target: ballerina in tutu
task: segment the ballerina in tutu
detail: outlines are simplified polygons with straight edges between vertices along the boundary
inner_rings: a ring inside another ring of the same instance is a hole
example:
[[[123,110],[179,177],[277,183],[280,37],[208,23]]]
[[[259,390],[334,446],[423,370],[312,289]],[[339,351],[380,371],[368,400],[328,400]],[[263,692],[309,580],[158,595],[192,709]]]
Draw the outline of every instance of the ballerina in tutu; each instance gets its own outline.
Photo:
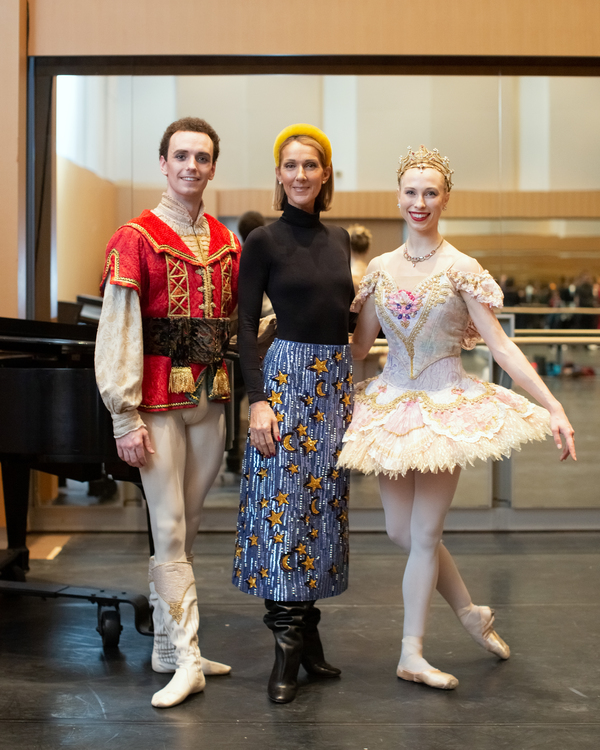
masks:
[[[360,313],[351,349],[354,359],[364,359],[382,326],[388,340],[389,355],[382,375],[357,385],[353,415],[338,465],[378,475],[388,537],[410,553],[402,582],[405,613],[401,655],[397,671],[400,678],[448,690],[458,686],[458,679],[431,666],[423,657],[423,638],[432,594],[436,586],[475,641],[503,660],[510,656],[509,648],[493,629],[494,613],[488,606],[475,606],[450,554],[441,542],[445,518],[453,498],[461,469],[475,460],[507,456],[522,444],[552,434],[564,461],[570,454],[575,460],[574,433],[563,409],[519,349],[504,333],[492,310],[502,306],[502,292],[489,273],[472,258],[458,251],[441,237],[437,223],[450,198],[452,172],[447,158],[422,146],[401,159],[398,174],[398,204],[409,233],[404,245],[371,261],[351,309]],[[537,406],[515,392],[467,375],[461,365],[460,348],[472,349],[481,336],[498,363],[514,380],[543,406]]]

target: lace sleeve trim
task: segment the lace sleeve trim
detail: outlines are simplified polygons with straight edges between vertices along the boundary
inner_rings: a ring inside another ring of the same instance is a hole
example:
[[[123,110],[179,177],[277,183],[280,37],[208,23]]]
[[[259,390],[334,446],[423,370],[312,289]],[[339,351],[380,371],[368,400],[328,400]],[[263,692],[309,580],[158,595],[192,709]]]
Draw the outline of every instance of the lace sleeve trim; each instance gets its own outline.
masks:
[[[457,291],[464,291],[476,300],[492,309],[502,308],[503,304],[503,294],[501,289],[488,271],[484,271],[480,273],[469,273],[449,270],[448,275]],[[480,334],[471,318],[470,318],[461,343],[462,349],[472,350],[481,338]]]
[[[361,308],[368,297],[372,294],[374,290],[380,275],[379,270],[364,276],[359,285],[358,291],[352,303],[350,310],[356,313],[360,312]]]

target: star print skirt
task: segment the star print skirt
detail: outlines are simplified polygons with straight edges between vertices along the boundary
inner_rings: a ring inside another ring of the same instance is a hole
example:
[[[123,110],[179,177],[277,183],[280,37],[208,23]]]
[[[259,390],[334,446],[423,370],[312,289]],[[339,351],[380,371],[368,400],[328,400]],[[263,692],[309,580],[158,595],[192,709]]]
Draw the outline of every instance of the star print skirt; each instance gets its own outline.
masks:
[[[350,346],[305,344],[276,339],[268,351],[263,366],[265,389],[278,420],[281,439],[273,458],[264,458],[248,441],[245,452],[233,576],[233,584],[246,593],[277,601],[308,601],[338,595],[346,589],[348,580],[348,470],[336,469],[337,458],[341,450],[344,431],[351,419],[352,405],[351,397],[352,383]]]

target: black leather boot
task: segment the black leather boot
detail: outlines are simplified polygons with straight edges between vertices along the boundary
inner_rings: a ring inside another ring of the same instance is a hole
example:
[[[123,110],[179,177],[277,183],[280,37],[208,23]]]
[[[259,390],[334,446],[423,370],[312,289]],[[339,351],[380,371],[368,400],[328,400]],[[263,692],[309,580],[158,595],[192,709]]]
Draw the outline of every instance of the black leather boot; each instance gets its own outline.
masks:
[[[305,624],[304,637],[304,645],[301,660],[302,665],[308,673],[316,676],[327,677],[336,677],[341,674],[341,670],[330,665],[325,659],[322,645],[317,627],[320,621],[321,615],[320,611],[315,605],[315,601],[305,603],[307,606],[304,619]]]
[[[307,602],[280,602],[269,600],[265,600],[267,612],[264,617],[264,622],[273,632],[275,639],[275,661],[268,685],[268,695],[271,700],[278,703],[288,703],[295,699],[298,687],[297,682],[297,677],[301,661],[304,641],[303,637],[305,625],[304,618]]]

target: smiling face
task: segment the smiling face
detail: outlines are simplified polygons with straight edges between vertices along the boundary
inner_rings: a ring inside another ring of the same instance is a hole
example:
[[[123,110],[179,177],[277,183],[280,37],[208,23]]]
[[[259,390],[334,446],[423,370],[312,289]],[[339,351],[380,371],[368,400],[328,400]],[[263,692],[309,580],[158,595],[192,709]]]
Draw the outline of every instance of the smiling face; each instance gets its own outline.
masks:
[[[170,137],[167,159],[160,157],[160,170],[167,178],[167,194],[183,203],[191,213],[197,212],[202,201],[202,196],[208,181],[213,179],[216,165],[213,161],[213,142],[207,134],[187,131],[177,131]]]
[[[409,228],[420,233],[437,232],[437,227],[440,216],[449,199],[443,175],[435,169],[429,168],[422,170],[412,167],[403,174],[398,191],[399,206],[401,213]]]
[[[282,149],[280,160],[280,166],[275,168],[277,179],[281,182],[290,205],[310,213],[314,212],[315,201],[319,194],[323,185],[331,177],[331,167],[323,167],[320,160],[320,154],[315,147],[293,140]]]

